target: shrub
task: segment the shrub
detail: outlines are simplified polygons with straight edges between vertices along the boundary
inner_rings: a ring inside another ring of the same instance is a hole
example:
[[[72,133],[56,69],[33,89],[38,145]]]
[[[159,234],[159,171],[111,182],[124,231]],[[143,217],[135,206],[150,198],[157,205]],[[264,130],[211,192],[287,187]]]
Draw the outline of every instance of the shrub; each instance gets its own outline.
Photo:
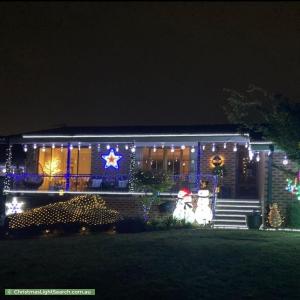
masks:
[[[125,218],[121,220],[119,220],[116,224],[116,231],[119,233],[133,233],[142,232],[146,230],[146,225],[145,221],[141,218]]]
[[[168,217],[158,218],[150,220],[147,224],[147,230],[150,231],[160,230],[177,229],[189,228],[193,228],[195,225],[192,224],[187,222],[184,220],[178,220],[174,218],[171,216]]]

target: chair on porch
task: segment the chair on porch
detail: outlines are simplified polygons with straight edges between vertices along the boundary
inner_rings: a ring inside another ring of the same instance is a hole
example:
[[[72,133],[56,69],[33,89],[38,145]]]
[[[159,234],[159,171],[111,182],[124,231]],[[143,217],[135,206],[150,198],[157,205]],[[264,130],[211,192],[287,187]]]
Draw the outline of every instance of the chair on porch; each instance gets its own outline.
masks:
[[[128,185],[129,181],[127,180],[118,180],[118,188],[121,189],[126,189]]]
[[[93,189],[97,189],[101,188],[102,184],[102,179],[98,179],[94,178],[91,180],[90,187]]]

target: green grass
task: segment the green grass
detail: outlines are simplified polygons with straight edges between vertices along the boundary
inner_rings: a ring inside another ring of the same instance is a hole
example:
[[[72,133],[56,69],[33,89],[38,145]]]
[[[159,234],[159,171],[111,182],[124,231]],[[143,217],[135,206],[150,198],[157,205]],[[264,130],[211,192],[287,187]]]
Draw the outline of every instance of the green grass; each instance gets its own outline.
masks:
[[[0,241],[0,288],[96,288],[96,299],[247,299],[300,299],[300,233],[245,231],[199,230],[174,230],[168,231],[113,235],[105,234],[97,234],[81,236]],[[39,299],[36,295],[33,299]]]

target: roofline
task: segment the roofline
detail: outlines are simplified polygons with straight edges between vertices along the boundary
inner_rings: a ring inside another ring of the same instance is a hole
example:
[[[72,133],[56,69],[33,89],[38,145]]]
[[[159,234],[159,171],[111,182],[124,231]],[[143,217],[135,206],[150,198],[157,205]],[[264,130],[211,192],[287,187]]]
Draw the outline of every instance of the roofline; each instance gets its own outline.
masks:
[[[150,137],[207,137],[211,136],[215,137],[234,136],[245,136],[249,137],[248,133],[242,134],[244,135],[237,133],[204,133],[206,134],[198,133],[194,134],[188,133],[179,133],[177,134],[103,134],[99,135],[95,134],[87,135],[80,135],[82,134],[74,135],[22,135],[22,138],[26,139],[41,138],[48,138],[52,139],[63,138],[75,138],[73,139],[82,138],[129,138]]]

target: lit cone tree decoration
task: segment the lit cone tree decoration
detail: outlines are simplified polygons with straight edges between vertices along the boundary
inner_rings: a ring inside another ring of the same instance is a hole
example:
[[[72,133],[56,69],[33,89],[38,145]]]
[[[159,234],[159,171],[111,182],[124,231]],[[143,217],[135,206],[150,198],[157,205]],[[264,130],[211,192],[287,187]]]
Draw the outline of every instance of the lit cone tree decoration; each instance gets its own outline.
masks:
[[[101,225],[114,223],[120,219],[120,216],[118,212],[114,210],[107,209],[104,201],[99,195],[82,195],[74,197],[70,200],[61,202],[53,203],[39,208],[35,208],[15,215],[8,216],[9,229],[25,228],[26,227],[44,225],[77,223],[89,225]]]
[[[272,205],[270,205],[270,210],[268,216],[268,221],[271,227],[276,228],[280,227],[283,222],[283,220],[280,214],[280,213],[277,202]]]

